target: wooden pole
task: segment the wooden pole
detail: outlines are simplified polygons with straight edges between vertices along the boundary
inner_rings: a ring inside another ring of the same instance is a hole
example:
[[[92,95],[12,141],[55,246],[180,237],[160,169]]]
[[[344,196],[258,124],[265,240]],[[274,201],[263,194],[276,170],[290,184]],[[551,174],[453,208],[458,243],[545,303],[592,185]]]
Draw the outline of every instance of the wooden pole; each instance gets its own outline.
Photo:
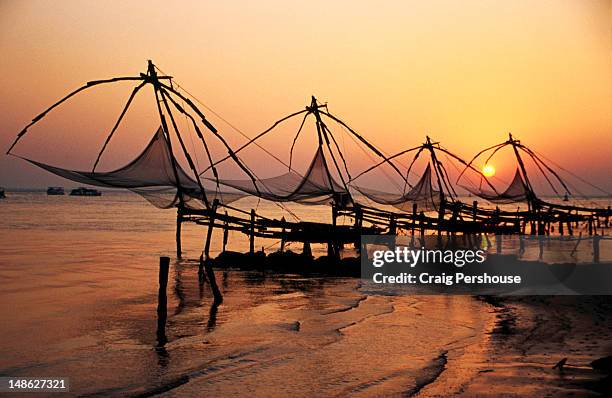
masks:
[[[392,213],[390,216],[389,227],[389,234],[392,235],[396,235],[397,233],[397,223],[395,214]]]
[[[363,220],[362,217],[362,211],[361,207],[357,204],[355,204],[354,207],[354,216],[355,214],[354,226],[356,234],[355,233],[356,239],[355,237],[354,245],[355,249],[360,250],[361,248],[361,242],[359,237],[361,233]]]
[[[285,249],[286,239],[286,232],[285,223],[286,221],[284,215],[281,220],[283,224],[282,229],[281,235],[280,252],[283,253]]]
[[[303,246],[303,250],[302,255],[308,258],[312,258],[312,254],[310,242],[306,241],[304,241]]]
[[[412,228],[411,233],[413,237],[415,233],[415,229],[417,218],[417,203],[415,202],[412,207]]]
[[[214,299],[214,304],[218,305],[222,303],[223,297],[218,287],[212,265],[213,261],[208,258],[202,262],[206,273],[207,278],[210,284]]]
[[[255,249],[254,247],[255,243],[254,238],[255,240],[255,210],[251,208],[250,217],[250,246],[249,253],[254,256]]]
[[[328,241],[328,257],[330,258],[334,258],[338,255],[335,244],[332,237],[332,239]],[[332,226],[334,230],[337,224],[337,208],[335,204],[332,204]]]
[[[158,303],[157,312],[158,316],[157,333],[158,346],[163,346],[168,341],[165,333],[165,329],[167,317],[167,289],[169,269],[169,265],[170,257],[160,257],[159,268],[159,280]]]
[[[441,234],[444,220],[445,212],[446,202],[442,196],[439,207],[438,220],[438,235],[440,235]]]
[[[223,245],[222,249],[224,253],[225,252],[228,241],[229,233],[229,228],[228,230],[229,225],[227,219],[225,220],[224,222],[223,241]],[[226,218],[227,218],[227,211],[225,211],[225,214]]]
[[[181,260],[182,256],[182,251],[181,234],[183,218],[182,212],[182,208],[180,205],[177,209],[176,235],[176,249],[177,259]]]
[[[472,215],[473,221],[477,221],[477,209],[478,203],[477,201],[473,201],[472,206]]]
[[[209,223],[207,231],[207,235],[205,244],[204,253],[205,259],[208,260],[210,259],[210,248],[216,215],[216,212],[219,201],[216,198],[212,206],[209,217]]]

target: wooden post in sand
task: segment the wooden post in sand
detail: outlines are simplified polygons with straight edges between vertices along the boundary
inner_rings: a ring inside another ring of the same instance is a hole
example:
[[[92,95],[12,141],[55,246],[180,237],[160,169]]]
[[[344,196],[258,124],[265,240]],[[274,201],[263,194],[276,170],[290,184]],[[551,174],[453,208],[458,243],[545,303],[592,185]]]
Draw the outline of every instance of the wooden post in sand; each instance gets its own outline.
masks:
[[[157,333],[158,346],[162,346],[167,342],[167,338],[165,334],[165,329],[167,317],[167,289],[169,269],[169,257],[160,257],[159,270],[159,280],[158,303],[157,312],[158,316]]]

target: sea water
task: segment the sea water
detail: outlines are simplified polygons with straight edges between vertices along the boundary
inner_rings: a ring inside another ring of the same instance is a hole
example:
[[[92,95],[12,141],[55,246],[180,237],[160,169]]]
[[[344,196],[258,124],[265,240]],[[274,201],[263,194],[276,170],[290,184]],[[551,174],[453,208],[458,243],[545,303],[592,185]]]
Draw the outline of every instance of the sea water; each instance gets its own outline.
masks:
[[[359,279],[312,277],[255,272],[217,270],[217,279],[225,301],[215,307],[209,287],[198,282],[196,260],[202,249],[205,228],[186,223],[183,232],[184,261],[175,262],[175,210],[158,210],[131,193],[106,192],[100,197],[47,196],[40,192],[10,193],[0,206],[0,376],[70,377],[71,394],[119,396],[160,393],[182,396],[228,396],[239,393],[260,396],[345,396],[410,395],[433,382],[451,363],[459,363],[465,358],[457,383],[478,373],[477,364],[488,360],[489,335],[495,316],[491,306],[468,296],[369,296],[360,291]],[[172,256],[168,294],[167,344],[161,347],[155,339],[159,256]],[[291,210],[299,217],[328,222],[329,207],[296,207]],[[278,218],[280,212],[276,205],[245,198],[241,205]],[[230,248],[246,252],[249,239],[236,232],[229,234]],[[276,249],[276,242],[259,241],[255,243],[268,251]],[[220,236],[215,235],[213,253],[220,251]],[[314,247],[315,255],[324,253],[325,247]]]

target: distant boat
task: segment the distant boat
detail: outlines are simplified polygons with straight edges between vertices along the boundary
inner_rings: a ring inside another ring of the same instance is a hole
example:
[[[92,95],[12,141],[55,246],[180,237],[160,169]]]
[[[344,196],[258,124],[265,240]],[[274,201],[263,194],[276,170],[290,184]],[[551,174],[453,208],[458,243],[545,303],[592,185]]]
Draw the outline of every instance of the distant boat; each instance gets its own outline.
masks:
[[[5,193],[5,192],[4,188],[0,188],[0,199],[2,199],[6,198]]]
[[[92,189],[81,187],[75,189],[71,189],[70,196],[101,196],[101,192],[95,189]]]
[[[65,195],[65,192],[63,187],[48,187],[47,191],[47,195]]]

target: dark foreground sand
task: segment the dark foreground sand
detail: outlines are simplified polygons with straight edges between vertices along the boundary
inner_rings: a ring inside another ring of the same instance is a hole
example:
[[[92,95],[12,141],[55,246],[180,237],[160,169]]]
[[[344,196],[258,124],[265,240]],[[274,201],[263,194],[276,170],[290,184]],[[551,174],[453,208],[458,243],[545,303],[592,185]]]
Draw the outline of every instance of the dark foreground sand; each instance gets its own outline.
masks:
[[[612,355],[612,298],[604,296],[538,296],[497,299],[483,298],[492,305],[497,318],[489,340],[482,340],[483,350],[487,351],[486,360],[482,362],[483,355],[472,356],[468,353],[449,353],[445,371],[432,383],[421,390],[417,396],[428,397],[439,396],[496,397],[500,396],[545,397],[570,397],[612,396],[612,385],[609,374],[593,370],[589,364],[595,359]],[[552,370],[553,366],[563,358],[568,358],[564,371]]]

